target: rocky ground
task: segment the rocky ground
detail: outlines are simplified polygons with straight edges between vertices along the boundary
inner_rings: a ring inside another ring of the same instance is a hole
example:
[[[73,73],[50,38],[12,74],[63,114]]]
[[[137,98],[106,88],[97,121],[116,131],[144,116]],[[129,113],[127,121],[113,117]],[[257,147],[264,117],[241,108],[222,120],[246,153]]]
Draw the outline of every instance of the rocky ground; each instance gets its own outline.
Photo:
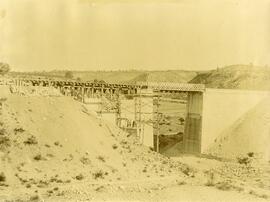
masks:
[[[206,157],[189,156],[185,155],[175,158],[171,158],[158,154],[146,147],[139,145],[136,137],[118,129],[113,122],[100,119],[95,112],[91,111],[87,106],[69,98],[49,93],[43,96],[38,93],[34,96],[11,94],[9,90],[1,87],[0,96],[1,100],[0,117],[0,201],[234,201],[266,201],[270,199],[270,167],[268,162],[261,163],[255,156],[249,156],[245,159],[234,161],[228,161]]]

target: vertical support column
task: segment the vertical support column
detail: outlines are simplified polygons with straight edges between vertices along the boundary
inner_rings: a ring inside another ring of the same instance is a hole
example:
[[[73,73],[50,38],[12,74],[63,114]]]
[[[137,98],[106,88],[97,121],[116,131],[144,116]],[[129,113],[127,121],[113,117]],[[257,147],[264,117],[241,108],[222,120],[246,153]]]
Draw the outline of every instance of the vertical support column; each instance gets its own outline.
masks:
[[[187,111],[185,123],[185,128],[183,141],[184,145],[184,152],[189,153],[200,153],[201,151],[201,143],[202,123],[202,115],[203,97],[203,93],[201,92],[189,92],[188,94]]]
[[[63,94],[64,92],[64,88],[61,84],[60,89],[60,93]]]
[[[159,95],[157,95],[156,102],[156,135],[155,133],[156,137],[156,145],[154,145],[156,148],[156,152],[159,153],[159,140],[160,136],[159,138],[160,134],[160,116],[159,111],[160,99]]]
[[[67,86],[63,86],[63,95],[66,96],[67,96]]]
[[[70,86],[68,87],[69,89],[68,95],[71,97],[72,97],[72,87]]]
[[[81,102],[84,103],[85,89],[85,87],[81,87]]]
[[[113,89],[111,87],[109,90],[110,96],[110,100],[114,99],[113,98]]]
[[[70,87],[71,93],[71,97],[74,98],[74,93],[75,89],[74,86],[72,86]]]
[[[138,113],[137,129],[137,133],[142,144],[149,147],[154,147],[154,139],[153,120],[153,89],[142,89],[144,90],[140,90],[139,98],[137,106],[138,106],[138,110],[136,110]]]
[[[102,83],[101,88],[101,99],[103,97],[103,93],[105,92],[103,92],[104,88]]]
[[[90,88],[88,86],[86,91],[87,95],[87,98],[91,97],[90,96]]]
[[[117,98],[115,99],[117,99],[116,104],[116,109],[117,107],[116,112],[116,124],[119,128],[121,123],[121,121],[120,123],[121,113],[121,105],[120,94],[120,90],[118,89],[116,93]]]
[[[91,98],[94,98],[94,87],[92,85],[91,92]]]
[[[142,144],[142,132],[141,128],[142,129],[141,125],[142,121],[141,112],[142,112],[141,107],[141,89],[139,86],[137,90],[137,96],[136,94],[134,105],[135,103],[135,115],[134,119],[135,117],[136,129],[137,130],[136,133],[137,137],[140,143],[141,142]]]
[[[21,93],[21,79],[19,79],[19,91],[18,91],[20,95]]]

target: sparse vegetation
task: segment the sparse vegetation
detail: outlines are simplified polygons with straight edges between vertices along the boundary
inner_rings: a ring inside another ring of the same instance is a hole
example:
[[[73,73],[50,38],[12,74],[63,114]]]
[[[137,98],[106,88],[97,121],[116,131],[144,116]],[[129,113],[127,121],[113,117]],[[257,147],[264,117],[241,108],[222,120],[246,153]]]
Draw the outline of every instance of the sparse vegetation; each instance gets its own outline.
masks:
[[[42,156],[41,154],[38,154],[34,156],[33,159],[37,161],[43,160],[47,160],[43,157]]]
[[[25,130],[22,128],[15,128],[14,130],[15,134],[24,132]]]
[[[117,149],[119,147],[115,144],[113,144],[112,147],[113,149]]]
[[[218,189],[224,191],[228,191],[232,190],[239,191],[243,191],[243,188],[237,187],[226,181],[221,182],[217,183],[216,182],[215,187]]]
[[[0,65],[0,75],[2,75],[2,76],[6,74],[10,71],[10,67],[9,64],[1,62]]]
[[[31,145],[39,144],[38,143],[38,142],[35,136],[30,136],[32,137],[28,137],[24,142],[24,144]]]
[[[6,130],[3,128],[1,129],[0,130],[0,136],[4,136],[6,134]]]
[[[80,160],[84,165],[90,165],[91,164],[91,160],[87,157],[81,157]]]
[[[2,171],[0,174],[0,182],[5,182],[6,181],[6,177],[4,173]]]
[[[11,142],[10,144],[10,139],[8,137],[4,136],[0,136],[0,149],[3,149],[10,146]]]
[[[38,195],[35,195],[31,196],[29,200],[32,201],[39,201],[40,200],[40,196]]]
[[[84,178],[85,177],[81,174],[78,175],[74,177],[76,178],[74,179],[79,180],[83,180]]]
[[[237,160],[238,163],[241,164],[247,165],[251,163],[251,159],[247,157],[238,157]]]
[[[54,142],[55,147],[56,146],[58,146],[62,147],[62,146],[59,141],[58,141]]]
[[[98,171],[93,173],[93,178],[95,179],[99,179],[99,178],[103,179],[105,175],[105,173],[101,170]]]
[[[185,174],[185,175],[190,176],[194,174],[191,168],[187,166],[181,171]]]
[[[97,159],[103,162],[105,162],[105,157],[103,156],[98,156]]]
[[[188,184],[184,181],[180,181],[176,184],[179,185],[181,186],[182,185]]]
[[[179,120],[181,125],[183,125],[185,121],[186,120],[182,117],[180,117]]]
[[[95,191],[100,192],[105,191],[105,187],[104,186],[100,186],[96,188]]]
[[[0,152],[6,163],[10,160],[13,164],[15,159],[9,159],[21,151],[26,153],[18,156],[23,157],[21,161],[16,161],[14,168],[17,173],[18,186],[23,186],[23,188],[30,188],[26,191],[33,193],[36,188],[41,195],[47,198],[46,189],[51,196],[57,197],[58,189],[52,189],[58,183],[68,183],[73,182],[67,187],[80,186],[76,187],[77,195],[84,194],[85,189],[83,181],[87,182],[92,179],[92,190],[86,190],[90,192],[96,190],[97,184],[104,183],[101,179],[106,179],[105,183],[116,182],[116,180],[123,180],[121,184],[127,181],[131,180],[130,188],[123,186],[123,190],[130,190],[134,191],[132,181],[137,179],[141,181],[139,192],[151,193],[152,189],[145,184],[144,180],[151,181],[150,185],[156,186],[156,181],[151,180],[157,178],[162,181],[162,185],[158,185],[156,190],[167,189],[167,179],[169,184],[168,191],[171,185],[175,187],[188,184],[187,189],[192,186],[191,183],[209,186],[225,191],[232,190],[236,190],[234,182],[235,178],[240,182],[243,175],[248,182],[249,172],[255,173],[256,170],[239,164],[245,165],[247,160],[243,158],[251,159],[256,155],[251,151],[238,162],[228,162],[234,165],[228,175],[231,178],[221,177],[223,170],[217,173],[211,172],[204,176],[203,171],[208,170],[213,166],[223,165],[224,162],[217,160],[219,159],[212,160],[206,157],[186,156],[178,161],[173,158],[167,158],[153,151],[154,149],[139,145],[138,140],[133,134],[129,135],[122,131],[112,130],[114,134],[114,139],[110,135],[112,132],[96,133],[90,133],[98,123],[90,124],[86,121],[86,117],[90,116],[90,121],[96,121],[93,114],[89,111],[89,115],[83,114],[83,119],[80,119],[81,109],[79,104],[78,106],[79,110],[78,115],[76,111],[65,106],[57,106],[56,102],[53,98],[49,98],[50,103],[47,107],[50,112],[57,107],[57,109],[51,118],[46,111],[46,123],[52,124],[57,123],[55,130],[50,130],[49,136],[46,130],[41,131],[40,136],[45,138],[39,138],[28,134],[36,134],[36,129],[29,124],[35,124],[39,125],[38,120],[26,122],[27,132],[18,126],[14,130],[15,133],[23,133],[23,134],[15,136],[12,129],[10,130],[8,121],[6,115],[18,116],[18,120],[23,120],[20,113],[6,113],[6,109],[4,110],[3,119],[7,124],[5,125],[6,131],[1,136],[10,138],[13,148],[6,151]],[[162,131],[159,136],[170,136],[172,142],[181,142],[183,135],[182,127],[180,123],[185,121],[177,116],[174,117],[163,113],[165,122],[161,127],[166,127],[166,131]],[[71,114],[75,114],[79,124],[74,124],[72,130],[69,129],[65,119],[57,119],[63,114],[62,107]],[[25,113],[24,116],[31,116],[31,118],[40,117],[42,123],[43,110],[40,110],[41,116],[34,115],[39,112],[33,103],[33,113]],[[108,190],[114,191],[113,185],[105,185]],[[90,132],[87,134],[83,133],[79,133],[81,128]],[[18,162],[26,162],[24,166],[17,166]],[[29,159],[25,159],[24,156],[29,156],[33,159],[29,164]],[[69,195],[69,193],[63,185],[64,194]],[[237,168],[241,168],[250,170],[246,173]],[[65,147],[62,149],[54,146],[60,146],[62,142]],[[12,107],[9,101],[7,104],[7,110]],[[8,181],[12,182],[10,175],[7,175]],[[263,184],[260,189],[264,189],[268,186]],[[85,144],[81,144],[83,140],[88,142]],[[171,122],[171,125],[167,125],[166,121]],[[19,149],[12,150],[17,145]],[[37,188],[47,188],[43,191]],[[26,146],[38,144],[40,146]],[[215,190],[212,188],[207,188],[207,190]],[[38,182],[41,178],[44,182]],[[163,183],[162,177],[166,178]],[[58,122],[53,122],[56,118]],[[64,123],[66,127],[61,127]],[[179,127],[176,131],[174,127]],[[26,117],[25,121],[30,120]],[[103,123],[102,127],[107,126]],[[56,105],[50,108],[50,105]],[[168,132],[171,127],[171,133]],[[208,160],[211,161],[208,166]],[[201,166],[199,169],[195,166]],[[107,127],[111,127],[108,123]],[[98,128],[102,132],[102,128]],[[99,135],[96,139],[95,135]],[[207,158],[207,162],[203,160]],[[48,160],[45,162],[40,160]],[[187,163],[191,163],[192,167]]]
[[[249,152],[248,151],[247,156],[251,158],[254,157],[255,153],[254,155],[254,152]]]
[[[188,83],[197,83],[204,84],[208,87],[213,88],[219,88],[238,89],[261,90],[270,90],[269,80],[265,79],[268,78],[270,74],[270,70],[268,67],[264,67],[249,65],[233,65],[220,68],[217,70],[211,70],[206,72],[200,73],[195,77]]]
[[[227,182],[220,182],[216,184],[215,185],[216,188],[224,191],[228,191],[231,190],[232,186],[232,185]]]

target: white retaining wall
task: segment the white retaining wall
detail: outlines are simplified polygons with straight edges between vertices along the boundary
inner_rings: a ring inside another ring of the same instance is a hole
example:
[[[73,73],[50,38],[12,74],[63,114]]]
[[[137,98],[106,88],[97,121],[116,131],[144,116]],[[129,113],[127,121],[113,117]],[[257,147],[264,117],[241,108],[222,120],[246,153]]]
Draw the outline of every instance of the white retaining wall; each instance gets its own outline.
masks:
[[[238,90],[216,89],[207,89],[203,96],[203,102],[202,125],[201,148],[201,152],[204,153],[208,148],[221,133],[234,124],[239,118],[250,110],[254,107],[268,95],[270,94],[269,92],[265,91],[254,91]]]

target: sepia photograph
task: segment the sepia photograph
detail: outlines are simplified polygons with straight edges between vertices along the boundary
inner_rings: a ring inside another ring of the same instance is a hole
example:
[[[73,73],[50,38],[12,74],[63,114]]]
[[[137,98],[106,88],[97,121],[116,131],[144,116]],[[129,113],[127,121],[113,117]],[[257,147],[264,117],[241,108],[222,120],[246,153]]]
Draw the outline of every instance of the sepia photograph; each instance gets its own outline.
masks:
[[[43,0],[0,0],[0,202],[265,202],[270,201],[270,0]]]

